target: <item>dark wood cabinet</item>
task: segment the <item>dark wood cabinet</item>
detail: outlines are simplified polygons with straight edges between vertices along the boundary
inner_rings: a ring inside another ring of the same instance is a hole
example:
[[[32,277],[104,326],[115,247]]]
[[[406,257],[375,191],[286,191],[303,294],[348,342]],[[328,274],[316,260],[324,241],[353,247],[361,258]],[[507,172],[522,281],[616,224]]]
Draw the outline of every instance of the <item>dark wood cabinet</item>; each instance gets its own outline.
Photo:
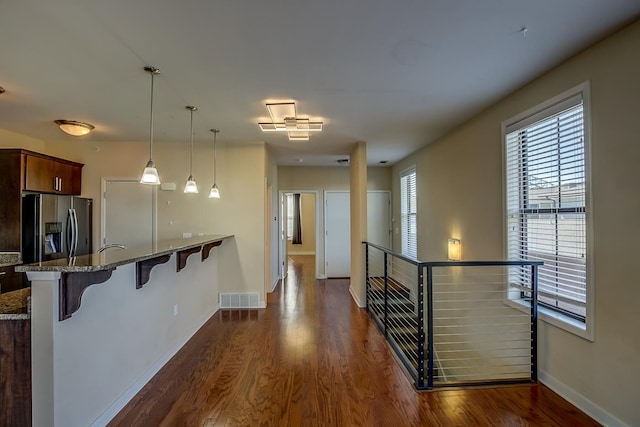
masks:
[[[81,195],[81,188],[82,164],[22,149],[0,149],[0,252],[21,252],[21,221],[22,195],[23,191],[69,195]]]
[[[45,157],[38,155],[27,154],[25,157],[25,169],[24,190],[47,193],[71,195],[80,195],[81,191],[81,175],[82,165],[77,163],[49,157]]]
[[[4,267],[0,267],[0,293],[4,293],[9,292],[20,289],[24,287],[23,280],[24,274],[19,272],[14,271],[15,266],[8,266]]]

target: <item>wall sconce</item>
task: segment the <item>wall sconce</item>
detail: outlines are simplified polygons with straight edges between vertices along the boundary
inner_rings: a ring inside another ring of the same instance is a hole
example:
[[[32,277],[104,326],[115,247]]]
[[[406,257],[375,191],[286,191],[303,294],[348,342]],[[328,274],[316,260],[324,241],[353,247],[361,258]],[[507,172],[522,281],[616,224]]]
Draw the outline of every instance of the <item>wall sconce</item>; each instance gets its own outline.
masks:
[[[448,239],[448,259],[451,261],[461,261],[461,241],[458,239]]]

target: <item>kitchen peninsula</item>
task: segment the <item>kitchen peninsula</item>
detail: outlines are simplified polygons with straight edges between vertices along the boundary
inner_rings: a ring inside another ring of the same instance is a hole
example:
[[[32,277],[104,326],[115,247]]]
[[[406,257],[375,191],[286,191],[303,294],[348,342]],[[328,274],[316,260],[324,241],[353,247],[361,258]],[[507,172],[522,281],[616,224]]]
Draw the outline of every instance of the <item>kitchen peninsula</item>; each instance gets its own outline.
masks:
[[[158,242],[153,246],[107,251],[100,253],[19,266],[16,270],[25,272],[32,284],[31,301],[33,426],[105,425],[218,309],[218,267],[216,247],[234,236],[216,235]]]

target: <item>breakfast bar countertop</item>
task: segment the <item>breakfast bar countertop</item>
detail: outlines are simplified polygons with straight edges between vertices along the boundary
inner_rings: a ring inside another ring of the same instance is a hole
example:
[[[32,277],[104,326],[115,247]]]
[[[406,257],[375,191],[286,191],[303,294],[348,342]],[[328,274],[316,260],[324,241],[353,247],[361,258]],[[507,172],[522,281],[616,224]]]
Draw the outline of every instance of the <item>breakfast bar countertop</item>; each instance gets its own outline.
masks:
[[[113,249],[98,253],[36,263],[16,266],[15,271],[20,272],[49,272],[72,273],[88,273],[113,269],[119,266],[131,263],[143,261],[176,252],[214,243],[220,242],[225,239],[233,237],[233,235],[205,235],[184,239],[166,240],[145,246],[140,246],[118,250]]]

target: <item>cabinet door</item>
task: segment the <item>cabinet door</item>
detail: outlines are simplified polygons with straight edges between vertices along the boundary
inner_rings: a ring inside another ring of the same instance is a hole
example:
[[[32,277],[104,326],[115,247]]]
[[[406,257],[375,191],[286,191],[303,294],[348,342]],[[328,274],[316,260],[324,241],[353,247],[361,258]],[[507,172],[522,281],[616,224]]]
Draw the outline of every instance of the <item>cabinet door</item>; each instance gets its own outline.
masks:
[[[70,164],[51,158],[27,155],[26,160],[25,183],[25,190],[47,193],[51,193],[69,195],[80,195],[81,191],[81,173],[82,167],[78,164]]]
[[[56,168],[57,164],[54,160],[36,156],[26,155],[25,185],[24,188],[27,190],[40,192],[55,193],[57,184],[56,177]]]
[[[0,293],[4,293],[24,288],[23,281],[23,273],[17,272],[14,271],[15,266],[8,266],[6,267],[0,267]]]
[[[56,176],[58,179],[58,193],[68,195],[81,195],[81,168],[82,167],[60,162],[56,166]]]

